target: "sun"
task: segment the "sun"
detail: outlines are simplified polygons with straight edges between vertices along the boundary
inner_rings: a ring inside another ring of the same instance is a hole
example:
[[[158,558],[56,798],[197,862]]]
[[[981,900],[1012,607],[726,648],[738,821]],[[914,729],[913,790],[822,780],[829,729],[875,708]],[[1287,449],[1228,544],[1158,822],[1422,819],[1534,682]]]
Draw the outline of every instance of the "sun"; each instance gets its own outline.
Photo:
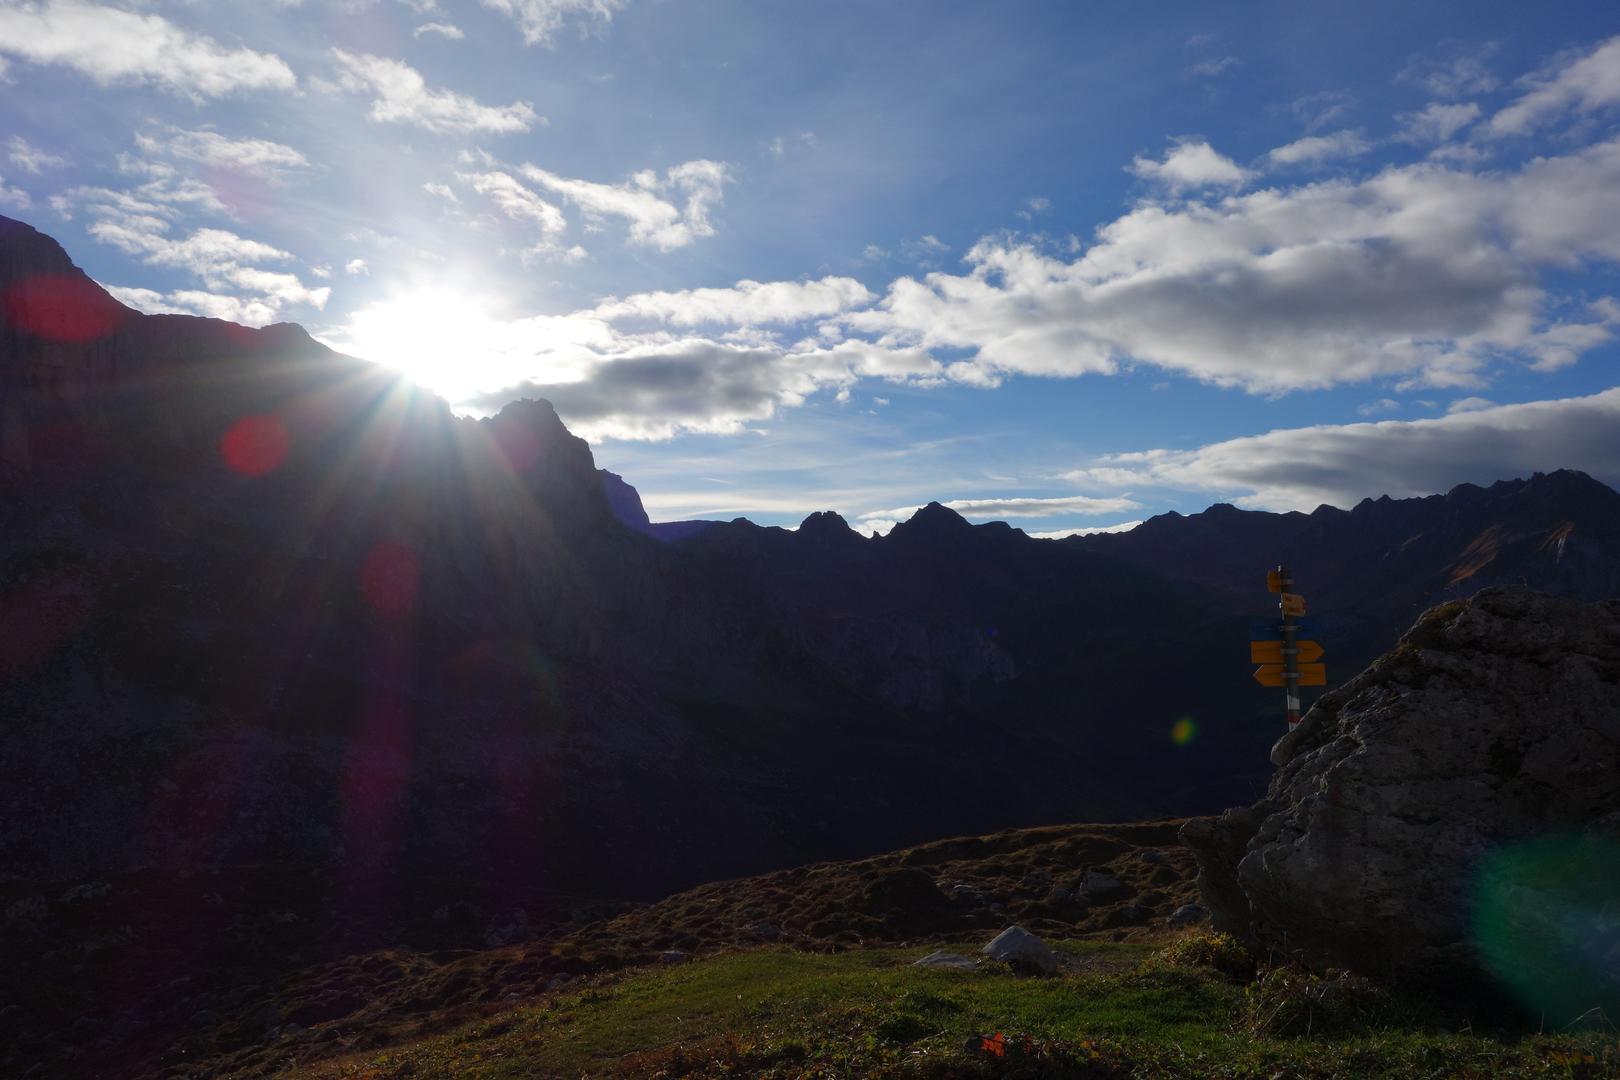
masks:
[[[454,403],[467,401],[486,387],[506,357],[501,322],[470,297],[446,288],[431,288],[398,294],[352,312],[346,325],[330,336],[329,344],[345,353],[396,369],[406,377]]]

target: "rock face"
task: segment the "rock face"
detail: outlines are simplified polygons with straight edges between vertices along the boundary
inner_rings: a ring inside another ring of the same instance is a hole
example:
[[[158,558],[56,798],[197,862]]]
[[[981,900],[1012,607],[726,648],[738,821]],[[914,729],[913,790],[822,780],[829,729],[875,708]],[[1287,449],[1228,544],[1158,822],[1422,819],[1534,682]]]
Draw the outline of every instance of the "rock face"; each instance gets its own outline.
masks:
[[[1512,982],[1515,976],[1494,964],[1492,942],[1482,939],[1482,911],[1516,895],[1517,917],[1566,924],[1586,919],[1570,890],[1536,893],[1549,882],[1502,880],[1515,852],[1560,836],[1593,852],[1620,835],[1620,599],[1588,604],[1541,595],[1521,587],[1496,587],[1431,610],[1402,638],[1398,647],[1348,683],[1323,696],[1296,730],[1277,742],[1272,757],[1278,768],[1266,797],[1255,805],[1190,823],[1182,833],[1200,861],[1199,884],[1217,927],[1235,932],[1263,954],[1285,954],[1318,967],[1341,967],[1418,982],[1476,981],[1481,968]]]

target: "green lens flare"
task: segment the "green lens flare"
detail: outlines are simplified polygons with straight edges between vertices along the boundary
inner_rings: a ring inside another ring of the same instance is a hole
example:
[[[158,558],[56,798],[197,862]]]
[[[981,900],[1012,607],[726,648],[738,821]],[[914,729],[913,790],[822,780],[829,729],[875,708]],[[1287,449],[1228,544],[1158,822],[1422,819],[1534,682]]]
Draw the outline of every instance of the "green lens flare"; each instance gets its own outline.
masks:
[[[1188,746],[1196,740],[1197,734],[1197,723],[1190,717],[1181,717],[1176,720],[1172,726],[1170,736],[1173,743],[1178,746]]]
[[[1605,837],[1583,834],[1557,834],[1520,842],[1493,851],[1480,862],[1471,882],[1471,942],[1483,966],[1533,1014],[1544,1015],[1548,1023],[1567,1024],[1587,1015],[1620,1018],[1620,843]]]

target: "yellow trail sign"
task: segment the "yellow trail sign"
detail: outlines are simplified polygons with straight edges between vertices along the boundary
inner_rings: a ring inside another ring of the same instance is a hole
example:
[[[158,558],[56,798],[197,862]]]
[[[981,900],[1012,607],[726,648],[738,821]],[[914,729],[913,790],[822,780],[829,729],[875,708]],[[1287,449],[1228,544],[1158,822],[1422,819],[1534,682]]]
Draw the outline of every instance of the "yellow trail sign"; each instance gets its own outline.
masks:
[[[1306,615],[1306,605],[1304,595],[1286,592],[1282,592],[1280,599],[1281,612],[1286,616],[1299,617]]]
[[[1256,669],[1254,677],[1261,685],[1271,687],[1282,687],[1288,685],[1291,680],[1286,679],[1284,665],[1280,663],[1265,663]],[[1314,663],[1307,663],[1298,665],[1298,675],[1297,686],[1326,686],[1326,668],[1324,664]]]
[[[1285,662],[1285,643],[1279,639],[1270,641],[1251,641],[1251,662],[1258,664],[1280,664]],[[1295,659],[1304,665],[1320,659],[1325,652],[1318,642],[1307,640],[1301,640],[1294,643],[1297,650]]]
[[[1268,591],[1275,593],[1280,593],[1284,591],[1285,586],[1292,584],[1292,581],[1284,579],[1280,570],[1272,570],[1267,572],[1266,580]]]

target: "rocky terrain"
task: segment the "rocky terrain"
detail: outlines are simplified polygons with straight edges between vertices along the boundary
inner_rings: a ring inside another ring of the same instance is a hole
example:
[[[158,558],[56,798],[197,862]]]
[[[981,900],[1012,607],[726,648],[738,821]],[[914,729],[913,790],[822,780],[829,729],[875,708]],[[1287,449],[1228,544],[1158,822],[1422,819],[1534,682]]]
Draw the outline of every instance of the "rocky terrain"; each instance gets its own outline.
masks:
[[[1183,836],[1198,854],[1201,887],[1218,925],[1239,935],[1259,953],[1303,961],[1316,969],[1347,968],[1395,982],[1457,987],[1500,986],[1555,1023],[1566,1023],[1597,1005],[1620,1006],[1620,620],[1620,599],[1587,604],[1499,586],[1427,612],[1390,653],[1321,699],[1271,753],[1278,770],[1264,800],[1186,825]]]

